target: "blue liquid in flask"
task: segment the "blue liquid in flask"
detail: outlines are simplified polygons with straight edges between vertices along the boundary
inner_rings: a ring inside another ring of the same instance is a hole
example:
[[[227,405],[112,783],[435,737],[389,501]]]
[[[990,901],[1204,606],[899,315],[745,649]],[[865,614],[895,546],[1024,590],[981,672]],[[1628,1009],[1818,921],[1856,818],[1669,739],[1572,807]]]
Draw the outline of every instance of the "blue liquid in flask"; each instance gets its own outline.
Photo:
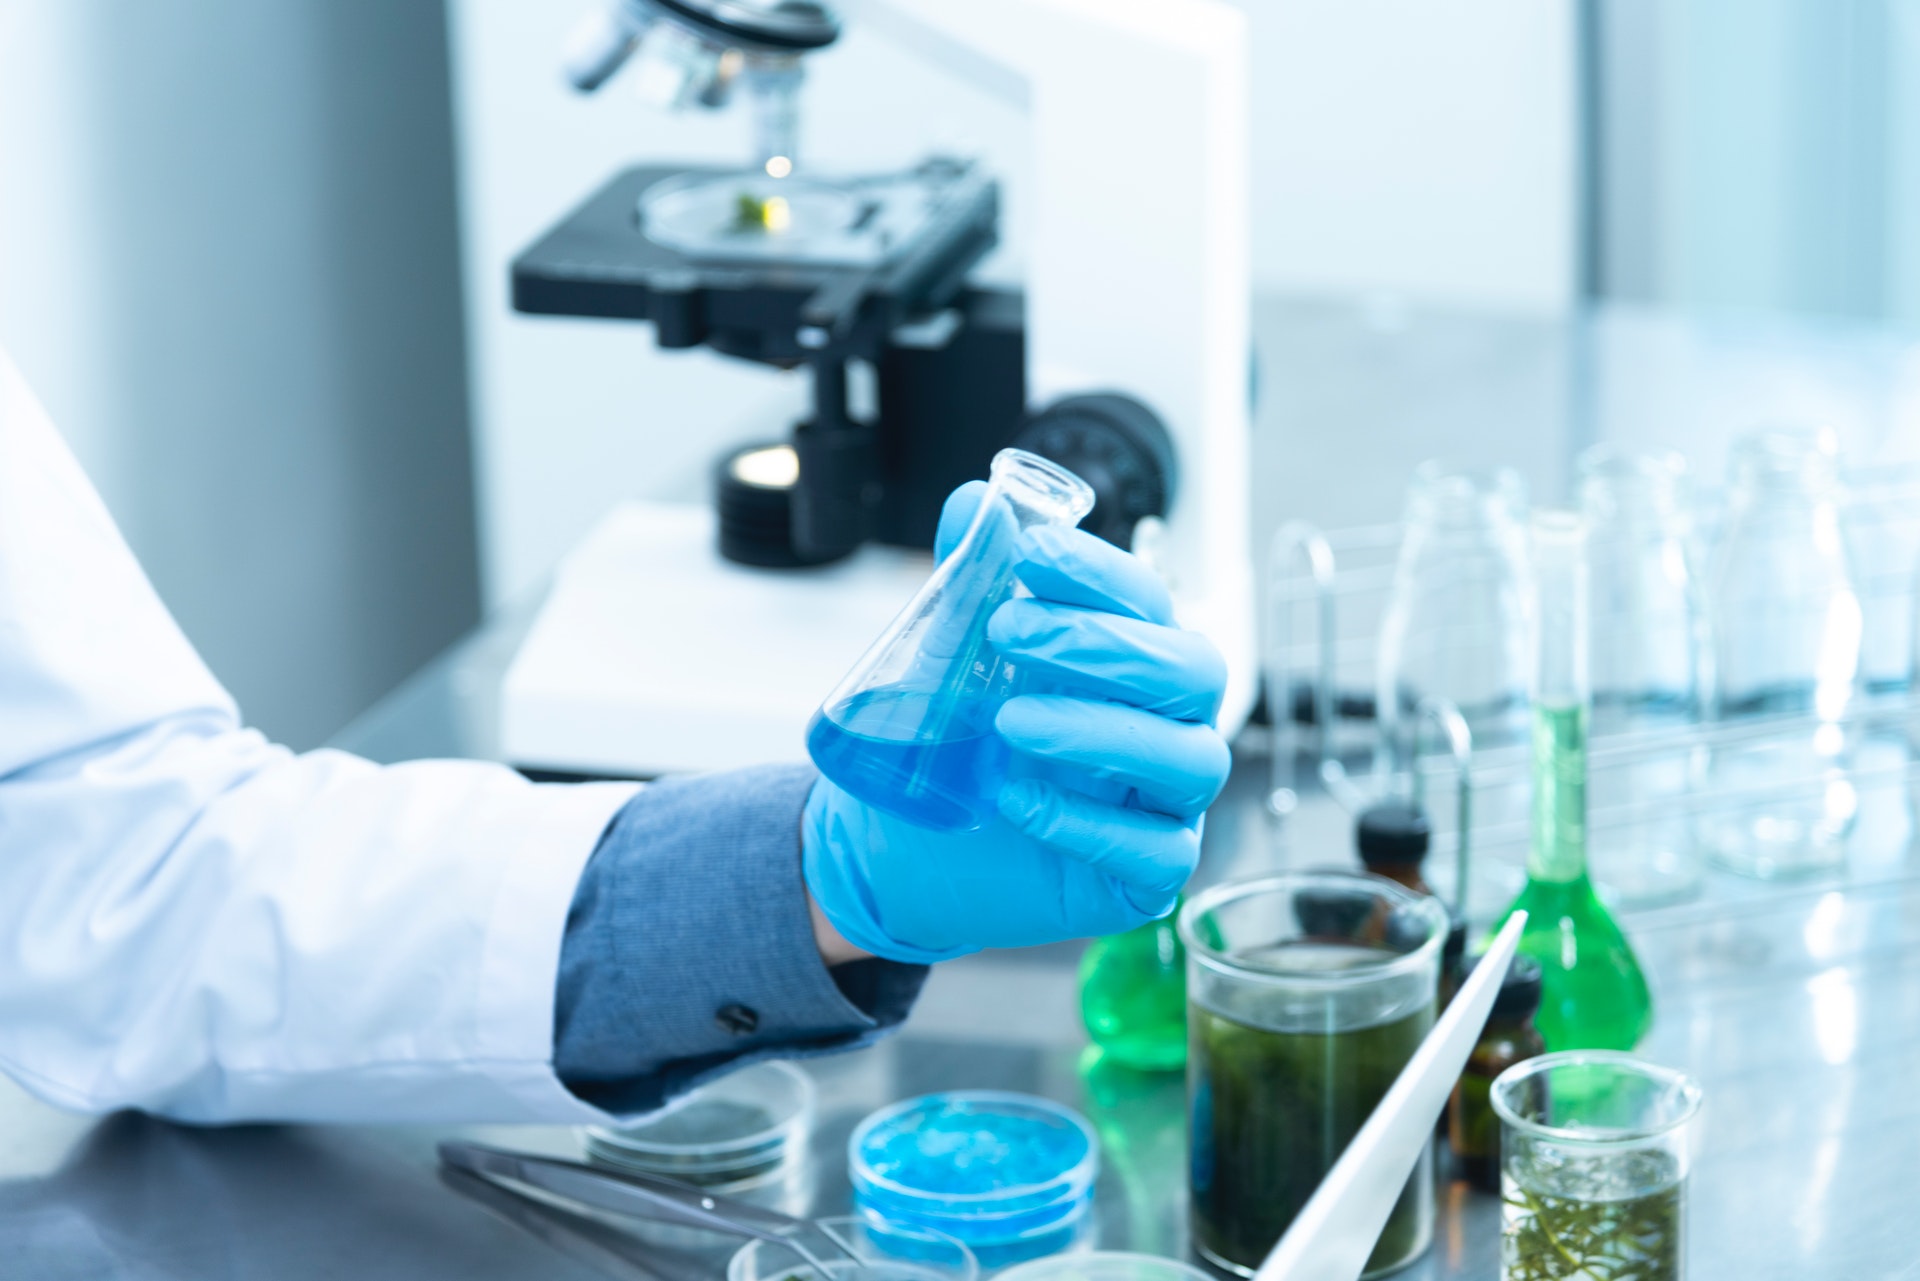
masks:
[[[1020,535],[1041,525],[1070,529],[1094,506],[1094,492],[1080,478],[1047,459],[1014,448],[994,455],[990,480],[958,544],[816,713],[807,731],[807,750],[826,778],[865,803],[923,828],[952,831],[972,831],[993,821],[1012,752],[993,726],[999,709],[1025,682],[1013,664],[1001,661],[987,638],[990,618],[1017,591]]]
[[[806,736],[809,754],[825,775],[857,798],[913,824],[931,829],[962,831],[981,827],[997,813],[997,795],[1005,779],[1010,750],[993,726],[1000,700],[954,699],[950,693],[915,691],[892,685],[861,692],[816,714]],[[950,710],[935,709],[936,700],[956,703]],[[937,737],[927,737],[929,727],[936,727]]]

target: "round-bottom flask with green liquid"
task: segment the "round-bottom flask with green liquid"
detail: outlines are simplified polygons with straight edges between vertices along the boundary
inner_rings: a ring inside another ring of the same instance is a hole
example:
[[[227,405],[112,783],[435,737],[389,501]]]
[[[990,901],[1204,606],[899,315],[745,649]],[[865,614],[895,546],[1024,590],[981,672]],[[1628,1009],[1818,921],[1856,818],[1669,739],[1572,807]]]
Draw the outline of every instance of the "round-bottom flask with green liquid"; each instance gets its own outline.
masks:
[[[1652,1018],[1652,995],[1630,943],[1596,893],[1587,872],[1585,852],[1585,706],[1536,706],[1534,738],[1534,835],[1525,887],[1504,916],[1523,909],[1530,915],[1518,949],[1538,962],[1543,970],[1542,999],[1535,1022],[1549,1050],[1633,1048],[1649,1029]]]
[[[1175,1071],[1185,1066],[1187,1047],[1185,957],[1172,914],[1123,933],[1094,940],[1083,956],[1079,973],[1081,1013],[1090,1037],[1106,1056],[1126,1067],[1144,1071]]]
[[[1530,914],[1518,949],[1542,967],[1542,998],[1535,1022],[1549,1050],[1632,1049],[1652,1024],[1652,998],[1645,976],[1623,932],[1596,894],[1588,875],[1586,797],[1588,708],[1586,583],[1583,526],[1569,513],[1537,513],[1532,524],[1540,647],[1533,702],[1532,758],[1533,768],[1532,830],[1527,884],[1495,928],[1517,909]]]

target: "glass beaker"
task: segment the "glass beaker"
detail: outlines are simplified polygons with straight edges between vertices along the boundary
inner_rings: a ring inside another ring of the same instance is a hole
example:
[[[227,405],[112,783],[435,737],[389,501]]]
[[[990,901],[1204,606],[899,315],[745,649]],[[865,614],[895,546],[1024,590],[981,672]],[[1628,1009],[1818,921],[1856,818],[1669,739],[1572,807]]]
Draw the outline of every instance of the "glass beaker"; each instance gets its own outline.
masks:
[[[1581,1051],[1543,1055],[1510,1068],[1493,1083],[1492,1103],[1502,1122],[1502,1281],[1557,1281],[1562,1278],[1633,1277],[1640,1281],[1677,1281],[1684,1274],[1686,1187],[1689,1166],[1688,1129],[1701,1101],[1701,1088],[1685,1075],[1613,1052]]]
[[[1245,1277],[1253,1274],[1404,1067],[1432,1025],[1447,914],[1438,902],[1382,878],[1356,872],[1294,873],[1216,886],[1193,899],[1180,914],[1180,933],[1188,952],[1191,1235],[1196,1248],[1208,1261]],[[1432,1181],[1429,1150],[1407,1182],[1367,1263],[1369,1278],[1399,1268],[1425,1252],[1432,1237]]]
[[[1550,1049],[1629,1049],[1644,1035],[1652,1020],[1652,998],[1639,963],[1619,925],[1595,893],[1588,874],[1586,835],[1587,730],[1590,698],[1588,592],[1582,519],[1569,512],[1540,512],[1531,522],[1538,650],[1532,681],[1533,710],[1531,826],[1526,885],[1502,918],[1523,909],[1529,917],[1518,948],[1543,967],[1543,997],[1535,1022]]]
[[[749,1242],[734,1253],[727,1264],[726,1281],[977,1281],[980,1266],[967,1245],[941,1233],[911,1225],[876,1222],[856,1216],[838,1216],[814,1220],[818,1230],[800,1241],[811,1246],[810,1255],[823,1266],[819,1268],[789,1240],[762,1239]]]
[[[1679,902],[1699,893],[1703,873],[1683,804],[1692,780],[1687,729],[1701,717],[1700,646],[1703,636],[1701,608],[1690,550],[1684,460],[1674,451],[1639,453],[1603,444],[1585,451],[1579,460],[1581,509],[1587,523],[1591,608],[1590,668],[1592,692],[1591,735],[1597,750],[1615,735],[1635,737],[1630,757],[1591,772],[1588,805],[1601,819],[1589,832],[1591,870],[1603,893],[1622,907],[1637,908]]]
[[[1036,454],[1005,448],[993,460],[989,485],[961,542],[818,709],[807,730],[807,751],[824,775],[858,799],[919,826],[950,830],[972,830],[992,819],[1010,753],[993,726],[997,710],[1020,686],[1019,672],[993,650],[987,636],[988,620],[1001,603],[1026,590],[1013,575],[1020,532],[1040,525],[1073,526],[1093,507],[1094,493],[1078,476]]]
[[[1504,469],[1482,478],[1428,462],[1416,469],[1408,492],[1402,541],[1383,618],[1377,667],[1376,707],[1382,748],[1394,769],[1409,769],[1415,756],[1421,698],[1432,697],[1449,700],[1465,718],[1476,751],[1522,742],[1525,734],[1528,626],[1523,518],[1526,491],[1516,472]]]
[[[1783,717],[1779,728],[1757,726],[1751,735],[1716,737],[1710,756],[1710,806],[1700,818],[1701,841],[1714,861],[1737,873],[1766,879],[1806,874],[1839,866],[1858,808],[1858,795],[1847,774],[1847,735],[1843,721],[1855,692],[1862,642],[1862,613],[1840,517],[1843,501],[1836,436],[1830,431],[1763,430],[1740,438],[1734,449],[1729,507],[1710,575],[1709,616],[1713,673],[1711,715],[1717,722]]]

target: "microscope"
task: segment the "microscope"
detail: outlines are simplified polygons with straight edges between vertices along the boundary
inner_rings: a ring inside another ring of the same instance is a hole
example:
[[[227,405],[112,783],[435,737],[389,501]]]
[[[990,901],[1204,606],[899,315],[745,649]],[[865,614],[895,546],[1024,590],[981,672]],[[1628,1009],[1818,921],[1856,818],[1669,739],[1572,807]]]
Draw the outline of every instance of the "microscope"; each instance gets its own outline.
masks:
[[[580,30],[565,62],[569,82],[590,93],[624,68],[656,103],[719,110],[744,91],[754,116],[754,155],[746,167],[637,166],[616,174],[513,261],[512,304],[519,313],[647,321],[662,349],[701,348],[808,376],[811,407],[785,436],[718,460],[711,511],[635,503],[613,513],[564,564],[503,685],[501,748],[518,765],[573,773],[639,775],[794,758],[813,707],[923,579],[943,498],[1010,444],[1049,457],[1089,481],[1098,501],[1083,527],[1144,556],[1169,580],[1184,624],[1206,632],[1226,653],[1233,680],[1222,722],[1233,729],[1252,702],[1254,660],[1247,482],[1248,319],[1245,34],[1240,14],[1216,0],[1119,7],[1091,0],[867,0],[852,15],[920,50],[954,50],[956,66],[987,65],[1024,87],[1036,172],[1022,288],[983,288],[970,275],[1000,238],[1001,189],[978,161],[934,155],[900,172],[819,175],[800,163],[797,138],[807,57],[840,38],[841,17],[814,0],[610,0]],[[665,595],[676,604],[670,628],[643,607]]]

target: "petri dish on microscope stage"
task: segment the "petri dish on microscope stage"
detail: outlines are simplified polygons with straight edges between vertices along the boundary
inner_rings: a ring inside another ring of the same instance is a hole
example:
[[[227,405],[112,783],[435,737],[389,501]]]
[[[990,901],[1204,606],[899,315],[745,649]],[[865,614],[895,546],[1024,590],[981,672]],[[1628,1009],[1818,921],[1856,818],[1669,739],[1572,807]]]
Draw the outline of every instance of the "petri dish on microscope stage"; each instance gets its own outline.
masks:
[[[843,1216],[815,1220],[822,1236],[838,1244],[843,1253],[830,1257],[816,1249],[813,1256],[820,1268],[786,1242],[755,1240],[735,1251],[727,1266],[727,1281],[977,1281],[980,1266],[967,1245],[933,1230],[905,1225],[872,1223],[859,1217]]]
[[[849,1138],[849,1166],[857,1209],[870,1223],[907,1225],[942,1232],[968,1245],[984,1268],[997,1268],[1078,1247],[1087,1240],[1099,1163],[1098,1141],[1092,1128],[1075,1110],[1036,1096],[1001,1091],[956,1091],[923,1096],[884,1108],[864,1119]]]
[[[815,1108],[815,1091],[810,1077],[789,1063],[772,1061],[755,1064],[690,1091],[661,1111],[625,1127],[586,1127],[583,1141],[590,1160],[609,1167],[665,1176],[734,1195],[787,1180],[804,1164]]]
[[[772,178],[761,172],[689,174],[655,183],[640,198],[637,213],[647,238],[697,261],[781,261],[823,266],[868,267],[884,264],[915,242],[967,178],[964,170],[934,169],[921,173],[840,179],[801,177]]]

